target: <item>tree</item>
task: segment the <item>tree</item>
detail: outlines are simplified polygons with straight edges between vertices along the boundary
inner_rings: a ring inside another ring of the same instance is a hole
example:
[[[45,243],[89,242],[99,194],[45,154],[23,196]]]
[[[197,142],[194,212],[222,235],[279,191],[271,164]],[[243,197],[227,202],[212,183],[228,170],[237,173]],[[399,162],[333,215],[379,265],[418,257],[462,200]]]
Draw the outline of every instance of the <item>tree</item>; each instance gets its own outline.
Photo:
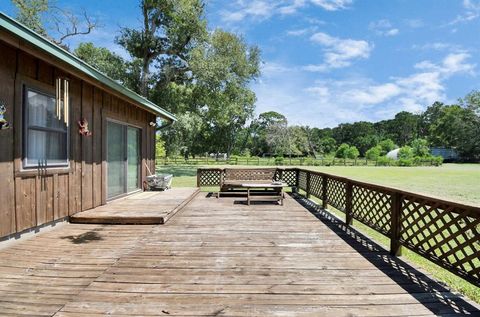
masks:
[[[409,146],[405,146],[401,147],[398,153],[398,159],[403,159],[405,160],[412,159],[414,155],[412,148]]]
[[[231,153],[235,142],[236,135],[253,115],[256,98],[254,93],[249,87],[249,83],[259,76],[260,51],[257,47],[247,45],[243,38],[231,33],[216,29],[210,36],[207,42],[192,49],[190,64],[194,80],[192,86],[192,99],[205,122],[205,125],[209,131],[208,136],[208,143],[213,151]]]
[[[270,111],[259,114],[258,118],[252,121],[249,127],[249,134],[252,140],[251,149],[252,147],[252,153],[256,155],[261,155],[269,152],[269,148],[267,142],[267,131],[269,127],[278,124],[283,125],[287,125],[287,120],[285,116],[277,112],[273,111]]]
[[[325,137],[320,140],[320,148],[322,153],[325,154],[329,154],[335,151],[337,144],[334,138],[330,137]]]
[[[16,19],[21,23],[28,27],[34,31],[46,37],[47,33],[45,28],[43,20],[43,16],[49,9],[49,0],[12,0],[12,3],[16,6],[17,10],[17,14]]]
[[[365,156],[368,160],[372,160],[376,161],[381,155],[382,151],[382,148],[381,147],[377,145],[377,146],[371,148],[367,151],[366,152]]]
[[[359,154],[360,154],[358,149],[355,146],[351,146],[347,149],[346,154],[347,158],[351,159],[355,159],[358,158]]]
[[[90,34],[93,30],[99,27],[99,23],[91,17],[83,10],[80,14],[76,14],[55,5],[53,1],[45,0],[11,0],[17,9],[17,20],[36,32],[48,38],[54,43],[67,49],[69,49],[65,42],[65,40],[71,37]]]
[[[280,122],[269,126],[267,130],[267,136],[266,140],[271,152],[277,156],[283,156],[291,152],[291,141],[289,132],[290,132],[286,124]]]
[[[161,89],[171,82],[178,82],[183,83],[186,79],[187,73],[190,69],[188,63],[190,51],[199,43],[201,43],[206,35],[206,21],[204,17],[204,4],[202,0],[142,0],[140,5],[143,25],[141,29],[137,29],[126,27],[122,29],[120,35],[116,38],[116,42],[125,48],[133,58],[141,60],[140,87],[140,93],[146,97],[154,85]],[[159,71],[151,77],[152,65]]]
[[[414,156],[422,157],[426,157],[430,155],[430,150],[428,145],[428,141],[424,139],[419,139],[416,139],[411,142],[411,146],[413,153]]]
[[[337,158],[341,158],[345,159],[348,158],[348,154],[350,147],[348,144],[344,143],[338,147],[338,148],[335,154],[335,155]]]
[[[385,155],[389,152],[395,149],[396,147],[395,143],[390,139],[386,139],[379,142],[378,145],[381,149],[381,153],[380,154],[381,156]]]
[[[131,62],[127,61],[120,56],[112,52],[106,48],[93,46],[95,45],[89,41],[85,43],[80,43],[78,47],[74,50],[74,54],[106,75],[120,82],[125,86],[137,92],[139,87],[138,83],[139,65],[135,61]]]

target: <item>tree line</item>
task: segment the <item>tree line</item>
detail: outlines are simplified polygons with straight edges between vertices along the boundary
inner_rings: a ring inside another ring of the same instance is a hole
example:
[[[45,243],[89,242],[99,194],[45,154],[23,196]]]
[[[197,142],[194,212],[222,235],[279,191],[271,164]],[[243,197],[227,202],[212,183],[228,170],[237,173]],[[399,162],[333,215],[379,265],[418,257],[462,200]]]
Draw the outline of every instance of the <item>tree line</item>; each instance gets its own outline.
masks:
[[[334,155],[338,157],[382,157],[389,149],[397,147],[407,148],[401,152],[418,151],[420,143],[424,148],[416,156],[427,147],[443,147],[455,149],[464,160],[476,161],[480,160],[480,92],[475,90],[451,106],[437,101],[421,113],[398,112],[393,119],[376,122],[361,121],[341,124],[333,128],[324,128],[290,125],[284,115],[273,111],[254,116],[256,97],[248,85],[260,76],[261,53],[258,47],[247,43],[241,36],[221,29],[210,30],[205,15],[205,2],[201,0],[139,0],[138,14],[143,24],[139,27],[120,27],[114,41],[128,53],[128,58],[124,58],[106,48],[96,46],[90,42],[83,42],[73,49],[74,54],[107,75],[173,113],[177,116],[178,121],[171,126],[158,121],[157,150],[165,156],[181,155],[185,157],[193,157],[210,153],[225,153],[229,155],[258,156],[316,156]],[[101,25],[85,12],[75,13],[59,8],[50,0],[11,0],[17,8],[17,19],[65,48],[70,49],[65,43],[66,38],[89,33]]]
[[[332,128],[322,128],[303,126],[289,126],[285,116],[276,112],[268,112],[260,114],[250,125],[244,128],[237,141],[236,154],[260,156],[268,155],[283,156],[303,156],[334,155],[340,158],[347,158],[366,157],[374,160],[393,149],[398,148],[412,149],[412,156],[426,156],[429,148],[434,147],[450,148],[457,151],[463,161],[478,161],[480,157],[480,91],[473,91],[462,98],[455,104],[449,105],[439,102],[435,102],[424,111],[416,114],[404,111],[397,113],[393,119],[372,122],[360,121],[352,123],[344,123]]]

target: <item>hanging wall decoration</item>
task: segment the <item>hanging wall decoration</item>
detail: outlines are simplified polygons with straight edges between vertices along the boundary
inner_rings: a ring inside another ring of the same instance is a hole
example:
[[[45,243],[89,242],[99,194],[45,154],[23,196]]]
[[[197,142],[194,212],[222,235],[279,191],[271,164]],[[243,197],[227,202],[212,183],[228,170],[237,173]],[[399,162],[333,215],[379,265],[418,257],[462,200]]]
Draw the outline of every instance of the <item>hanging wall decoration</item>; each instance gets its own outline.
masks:
[[[69,94],[69,80],[66,78],[57,77],[56,82],[56,116],[59,120],[63,120],[63,121],[68,128],[69,125],[69,105],[70,101]]]
[[[88,136],[87,137],[92,135],[92,133],[90,130],[89,132],[88,121],[84,118],[78,121],[79,129],[79,134],[80,134],[84,136]]]
[[[6,107],[3,102],[0,101],[0,130],[10,129],[10,126],[9,122],[5,119]]]

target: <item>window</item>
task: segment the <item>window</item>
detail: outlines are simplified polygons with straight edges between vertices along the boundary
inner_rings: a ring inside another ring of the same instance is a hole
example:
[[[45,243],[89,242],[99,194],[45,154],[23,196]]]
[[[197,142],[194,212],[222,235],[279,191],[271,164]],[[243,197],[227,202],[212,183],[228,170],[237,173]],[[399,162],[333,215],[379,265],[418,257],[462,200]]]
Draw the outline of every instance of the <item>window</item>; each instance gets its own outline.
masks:
[[[68,166],[68,135],[67,120],[62,119],[58,112],[55,96],[34,90],[25,86],[24,111],[24,163],[25,167],[37,167],[40,162],[44,163],[48,166]],[[63,102],[60,102],[62,107]]]

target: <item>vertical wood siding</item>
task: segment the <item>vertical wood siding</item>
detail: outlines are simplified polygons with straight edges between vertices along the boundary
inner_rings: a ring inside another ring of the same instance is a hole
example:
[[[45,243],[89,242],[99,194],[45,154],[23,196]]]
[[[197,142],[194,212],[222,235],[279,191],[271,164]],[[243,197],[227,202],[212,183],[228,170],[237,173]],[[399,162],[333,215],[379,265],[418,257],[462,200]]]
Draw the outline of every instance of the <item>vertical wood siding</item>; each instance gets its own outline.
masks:
[[[105,204],[106,200],[106,132],[105,121],[109,118],[125,122],[142,128],[141,153],[142,159],[141,173],[143,181],[146,174],[145,163],[154,171],[154,130],[148,123],[155,120],[155,115],[114,96],[103,90],[68,74],[44,61],[0,41],[0,99],[7,107],[6,118],[12,125],[12,129],[0,130],[0,238],[61,219],[81,211]],[[22,129],[22,80],[27,79],[35,83],[53,88],[56,76],[67,76],[70,80],[71,109],[70,114],[70,152],[69,156],[70,168],[57,171],[48,169],[46,173],[34,169],[27,172],[21,170],[23,150]],[[82,118],[88,119],[92,137],[79,136],[77,121]]]

